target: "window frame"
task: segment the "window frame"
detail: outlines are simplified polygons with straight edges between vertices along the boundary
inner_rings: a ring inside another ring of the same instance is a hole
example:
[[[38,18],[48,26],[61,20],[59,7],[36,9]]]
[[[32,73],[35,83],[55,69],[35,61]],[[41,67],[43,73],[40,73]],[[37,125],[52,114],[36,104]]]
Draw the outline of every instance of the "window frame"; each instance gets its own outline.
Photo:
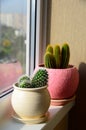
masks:
[[[26,9],[28,9],[27,18],[27,38],[26,42],[27,40],[26,47],[26,74],[28,75],[32,75],[32,74],[34,70],[34,69],[38,64],[43,62],[43,56],[46,46],[46,41],[47,25],[47,1],[49,0],[26,0],[28,1],[27,6],[28,7],[30,7]],[[34,19],[32,15],[32,14],[34,11]],[[28,17],[29,15],[30,19]],[[33,57],[34,55],[34,59]]]

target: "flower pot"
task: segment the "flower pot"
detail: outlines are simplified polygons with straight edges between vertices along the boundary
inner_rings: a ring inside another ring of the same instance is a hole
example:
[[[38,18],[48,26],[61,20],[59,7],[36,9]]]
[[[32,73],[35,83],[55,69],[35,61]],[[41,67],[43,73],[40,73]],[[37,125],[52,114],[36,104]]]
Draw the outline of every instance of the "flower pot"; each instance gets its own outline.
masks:
[[[57,102],[63,99],[68,99],[74,96],[77,90],[79,81],[79,73],[76,67],[71,65],[67,68],[65,69],[54,69],[44,68],[48,71],[49,77],[48,84],[48,88],[51,98],[51,102],[52,104],[53,100],[56,100]],[[43,65],[39,65],[38,68],[37,66],[34,73],[39,69],[43,67]]]
[[[16,87],[16,83],[14,86],[14,89],[11,100],[12,104],[12,106],[16,114],[16,118],[21,120],[22,121],[26,123],[38,123],[46,121],[47,117],[46,118],[48,110],[48,109],[50,105],[50,96],[48,91],[47,86],[45,86],[38,88],[22,88]]]

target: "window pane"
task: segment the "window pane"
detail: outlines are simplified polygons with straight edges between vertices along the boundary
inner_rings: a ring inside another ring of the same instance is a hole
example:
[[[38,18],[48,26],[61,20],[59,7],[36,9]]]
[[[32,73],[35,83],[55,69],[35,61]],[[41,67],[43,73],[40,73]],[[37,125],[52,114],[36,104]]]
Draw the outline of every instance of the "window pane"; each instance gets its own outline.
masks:
[[[26,65],[25,66],[26,60],[26,47],[25,43],[26,39],[26,22],[27,14],[26,16],[27,8],[27,0],[0,0],[0,93],[4,90],[10,88],[13,83],[16,82],[17,78],[23,73],[25,73],[25,69]]]

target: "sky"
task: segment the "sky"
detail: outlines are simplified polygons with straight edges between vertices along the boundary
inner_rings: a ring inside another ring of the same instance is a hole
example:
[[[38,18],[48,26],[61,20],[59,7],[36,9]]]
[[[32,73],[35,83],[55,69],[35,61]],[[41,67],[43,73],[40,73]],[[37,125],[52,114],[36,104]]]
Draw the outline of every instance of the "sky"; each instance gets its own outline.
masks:
[[[0,0],[0,13],[22,13],[26,14],[26,9],[27,5],[26,1],[27,3],[27,0]]]

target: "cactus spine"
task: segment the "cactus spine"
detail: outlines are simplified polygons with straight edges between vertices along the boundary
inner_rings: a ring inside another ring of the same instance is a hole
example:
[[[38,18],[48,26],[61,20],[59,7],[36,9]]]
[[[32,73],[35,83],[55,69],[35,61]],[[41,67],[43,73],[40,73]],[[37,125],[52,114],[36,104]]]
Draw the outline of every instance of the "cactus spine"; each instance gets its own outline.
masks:
[[[63,44],[62,49],[60,49],[60,47],[57,43],[55,46],[49,45],[48,46],[46,50],[46,52],[44,56],[44,64],[46,68],[67,68],[68,66],[70,55],[70,51],[69,47],[67,43]]]

